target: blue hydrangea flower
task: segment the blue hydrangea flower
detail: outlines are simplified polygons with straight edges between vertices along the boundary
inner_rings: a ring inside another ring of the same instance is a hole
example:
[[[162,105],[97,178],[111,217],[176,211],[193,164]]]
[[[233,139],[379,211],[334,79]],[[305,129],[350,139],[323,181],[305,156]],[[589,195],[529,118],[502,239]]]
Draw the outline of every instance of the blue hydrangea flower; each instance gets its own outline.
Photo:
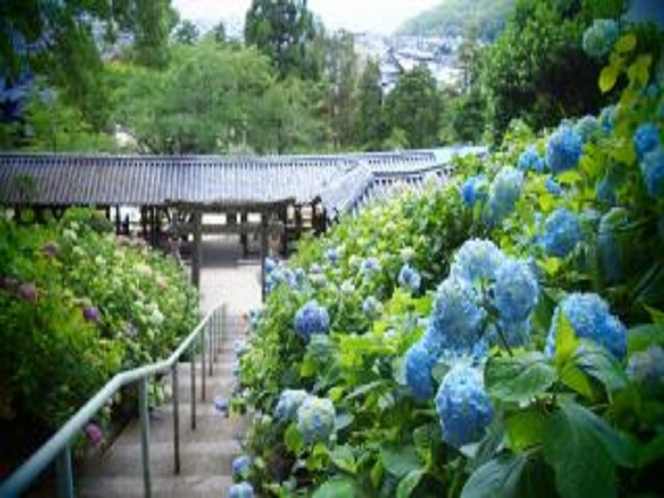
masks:
[[[233,476],[239,477],[248,472],[252,464],[251,457],[246,455],[242,455],[235,458],[232,463],[232,470]]]
[[[323,272],[323,270],[322,268],[319,264],[313,263],[310,268],[309,273],[314,274],[319,274]]]
[[[526,319],[518,322],[508,322],[501,319],[498,321],[497,326],[500,327],[501,335],[494,326],[489,328],[486,334],[486,338],[489,344],[501,347],[507,346],[511,348],[524,346],[529,338],[531,326],[530,321],[530,316]]]
[[[326,309],[318,305],[317,301],[311,300],[299,309],[295,316],[294,323],[295,332],[302,338],[306,340],[310,339],[311,335],[316,334],[327,334],[329,327],[329,315]]]
[[[529,266],[526,262],[508,257],[501,265],[496,275],[496,282],[494,288],[494,302],[502,321],[509,323],[515,323],[525,321],[538,302],[538,283]]]
[[[229,489],[228,494],[229,498],[253,498],[255,493],[251,484],[247,482],[240,482],[242,483],[233,484]]]
[[[563,258],[571,252],[582,239],[581,227],[577,216],[573,213],[565,209],[558,209],[549,215],[544,224],[544,233],[541,239],[544,250],[547,255]]]
[[[430,398],[433,394],[432,370],[436,362],[435,356],[429,351],[425,342],[421,341],[412,345],[405,355],[405,379],[413,395],[416,399],[423,400]]]
[[[568,125],[562,125],[550,137],[547,143],[547,149],[546,153],[547,163],[551,171],[554,175],[574,168],[576,167],[583,152],[583,142],[581,137],[573,128]]]
[[[378,259],[374,257],[369,257],[362,261],[360,268],[360,272],[364,275],[365,278],[369,277],[381,271],[381,265]]]
[[[497,224],[510,215],[521,193],[523,185],[523,172],[509,166],[506,166],[501,169],[494,179],[489,190],[488,205],[488,218],[491,223]]]
[[[590,27],[584,32],[582,45],[585,52],[592,57],[600,58],[610,53],[619,36],[619,28],[616,21],[608,19],[596,19]]]
[[[602,275],[607,283],[614,283],[618,281],[622,278],[623,270],[625,263],[625,257],[623,249],[623,238],[620,234],[621,227],[624,227],[629,221],[629,212],[623,208],[613,208],[601,218],[598,229],[597,248],[600,264],[602,271]]]
[[[632,381],[643,385],[649,393],[655,393],[664,386],[664,350],[658,345],[653,345],[644,351],[634,353],[629,359],[626,371],[628,378]]]
[[[538,152],[535,146],[531,144],[519,157],[517,166],[520,171],[533,171],[539,173],[543,172],[545,167],[545,162]]]
[[[335,264],[338,262],[339,256],[338,250],[335,248],[330,248],[326,250],[326,257],[331,264]]]
[[[421,277],[419,273],[413,268],[410,265],[406,264],[401,268],[398,278],[398,282],[400,286],[408,290],[412,293],[415,293],[419,291],[421,283]]]
[[[236,357],[240,358],[246,354],[249,350],[249,347],[246,340],[236,340],[234,343],[234,350]]]
[[[613,131],[614,126],[615,122],[616,108],[613,104],[612,106],[608,106],[602,109],[600,113],[599,119],[601,127],[603,132],[607,134]]]
[[[664,195],[664,149],[661,145],[646,154],[644,159],[641,164],[641,169],[648,194],[652,197],[656,199]]]
[[[464,354],[470,354],[475,346],[479,339],[480,327],[486,313],[476,304],[477,297],[474,291],[468,284],[454,277],[449,277],[439,286],[436,294],[425,341],[429,350],[438,355],[444,348],[453,353]]]
[[[493,407],[490,399],[485,390],[482,373],[476,369],[463,364],[457,364],[446,374],[441,383],[435,399],[436,407],[443,433],[443,438],[446,443],[458,449],[467,444],[479,440],[482,436],[485,429],[493,418]]]
[[[597,185],[596,190],[596,197],[598,201],[605,203],[609,205],[614,205],[617,201],[617,200],[613,184],[611,182],[608,177],[604,177]]]
[[[593,116],[587,115],[580,119],[576,124],[574,129],[581,137],[584,143],[591,141],[594,136],[596,136],[600,129],[600,124],[597,118]]]
[[[336,413],[331,400],[308,395],[297,411],[298,423],[298,429],[304,440],[309,444],[318,441],[326,442],[334,430]]]
[[[563,191],[560,185],[553,177],[549,177],[546,182],[545,186],[548,192],[552,194],[553,196],[558,197],[562,195]]]
[[[373,296],[369,296],[363,301],[362,308],[364,312],[368,317],[372,318],[379,314],[382,310],[382,305],[380,301]]]
[[[290,421],[294,420],[297,411],[308,395],[304,390],[296,390],[286,389],[281,394],[275,409],[274,415],[277,420],[282,421]]]
[[[465,181],[461,187],[461,193],[464,204],[469,207],[473,207],[476,202],[484,200],[486,196],[487,181],[485,176],[481,175],[480,176],[470,177]]]
[[[636,130],[633,137],[634,145],[639,159],[642,160],[646,154],[657,148],[660,143],[660,136],[658,127],[652,123],[642,123]]]
[[[450,270],[450,275],[470,283],[474,283],[478,281],[494,279],[498,268],[502,263],[504,259],[504,255],[496,245],[490,240],[474,239],[469,239],[464,243],[454,255]]]
[[[625,357],[627,346],[627,330],[620,320],[610,313],[608,304],[598,295],[589,293],[573,293],[564,298],[562,302],[556,307],[547,339],[546,353],[552,355],[555,351],[555,341],[561,312],[567,319],[577,337],[592,341],[605,348],[617,358]]]
[[[278,267],[278,263],[273,259],[269,257],[265,257],[265,269],[266,273],[270,273]]]

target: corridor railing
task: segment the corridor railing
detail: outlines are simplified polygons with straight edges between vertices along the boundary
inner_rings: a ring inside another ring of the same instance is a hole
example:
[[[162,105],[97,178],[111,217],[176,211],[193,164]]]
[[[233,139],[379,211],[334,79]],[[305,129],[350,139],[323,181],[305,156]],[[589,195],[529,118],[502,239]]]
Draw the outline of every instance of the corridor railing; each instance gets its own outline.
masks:
[[[8,478],[0,484],[0,498],[11,498],[16,497],[30,486],[55,459],[58,497],[74,498],[74,485],[70,442],[121,387],[137,383],[139,392],[138,403],[141,432],[141,443],[144,496],[151,497],[149,431],[148,380],[152,376],[170,371],[172,378],[172,392],[174,435],[174,473],[180,473],[179,385],[178,376],[178,364],[181,357],[191,349],[191,374],[191,429],[196,430],[196,366],[197,346],[200,354],[201,400],[206,401],[206,372],[211,377],[224,330],[226,305],[222,303],[207,314],[199,324],[180,344],[167,360],[126,371],[117,374],[63,425],[60,429]]]

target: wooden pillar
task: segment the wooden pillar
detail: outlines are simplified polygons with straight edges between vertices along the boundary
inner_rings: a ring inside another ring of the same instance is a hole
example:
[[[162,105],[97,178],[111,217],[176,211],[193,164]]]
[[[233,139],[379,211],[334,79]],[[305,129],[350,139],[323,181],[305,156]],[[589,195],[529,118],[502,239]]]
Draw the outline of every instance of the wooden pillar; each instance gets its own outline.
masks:
[[[279,220],[282,225],[282,229],[279,234],[281,247],[281,254],[284,258],[288,256],[288,237],[285,228],[287,224],[287,205],[282,205],[279,210]]]
[[[120,235],[121,233],[121,225],[120,206],[116,204],[115,209],[116,209],[115,216],[115,225],[116,235]]]
[[[248,252],[248,233],[243,231],[242,231],[240,235],[240,242],[242,246],[243,250],[243,257],[247,258]],[[240,223],[241,227],[246,227],[248,220],[248,214],[245,210],[240,213]]]
[[[194,220],[193,242],[192,255],[192,282],[197,289],[200,289],[200,277],[202,258],[201,244],[202,240],[202,214],[200,211],[196,211],[193,216]]]
[[[261,265],[261,285],[262,299],[264,303],[266,296],[266,281],[265,260],[268,256],[268,236],[267,229],[268,223],[267,214],[264,210],[261,213],[261,231],[260,235],[261,239],[260,249]]]

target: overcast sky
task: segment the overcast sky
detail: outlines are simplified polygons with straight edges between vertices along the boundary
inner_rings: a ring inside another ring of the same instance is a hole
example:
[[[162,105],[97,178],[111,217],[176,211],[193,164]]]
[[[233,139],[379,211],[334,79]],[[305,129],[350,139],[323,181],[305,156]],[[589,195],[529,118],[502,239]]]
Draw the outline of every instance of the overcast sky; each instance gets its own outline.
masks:
[[[426,9],[439,4],[441,0],[309,0],[308,5],[310,9],[320,16],[328,29],[344,28],[353,31],[369,31],[384,34],[389,34],[395,31],[404,21]],[[234,17],[239,17],[243,18],[252,0],[173,0],[172,3],[184,19],[195,20],[207,20],[216,21],[223,18]]]

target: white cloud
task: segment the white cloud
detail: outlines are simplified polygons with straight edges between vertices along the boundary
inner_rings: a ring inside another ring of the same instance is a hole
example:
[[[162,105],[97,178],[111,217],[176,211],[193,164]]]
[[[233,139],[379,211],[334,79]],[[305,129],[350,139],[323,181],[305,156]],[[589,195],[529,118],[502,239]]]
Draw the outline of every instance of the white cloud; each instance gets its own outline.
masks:
[[[368,31],[386,34],[392,33],[406,20],[426,9],[438,4],[441,0],[309,0],[309,8],[321,17],[326,27],[333,29],[344,28],[354,31]],[[174,7],[179,10],[182,17],[186,19],[215,21],[221,19],[243,17],[251,4],[251,0],[173,0]]]

